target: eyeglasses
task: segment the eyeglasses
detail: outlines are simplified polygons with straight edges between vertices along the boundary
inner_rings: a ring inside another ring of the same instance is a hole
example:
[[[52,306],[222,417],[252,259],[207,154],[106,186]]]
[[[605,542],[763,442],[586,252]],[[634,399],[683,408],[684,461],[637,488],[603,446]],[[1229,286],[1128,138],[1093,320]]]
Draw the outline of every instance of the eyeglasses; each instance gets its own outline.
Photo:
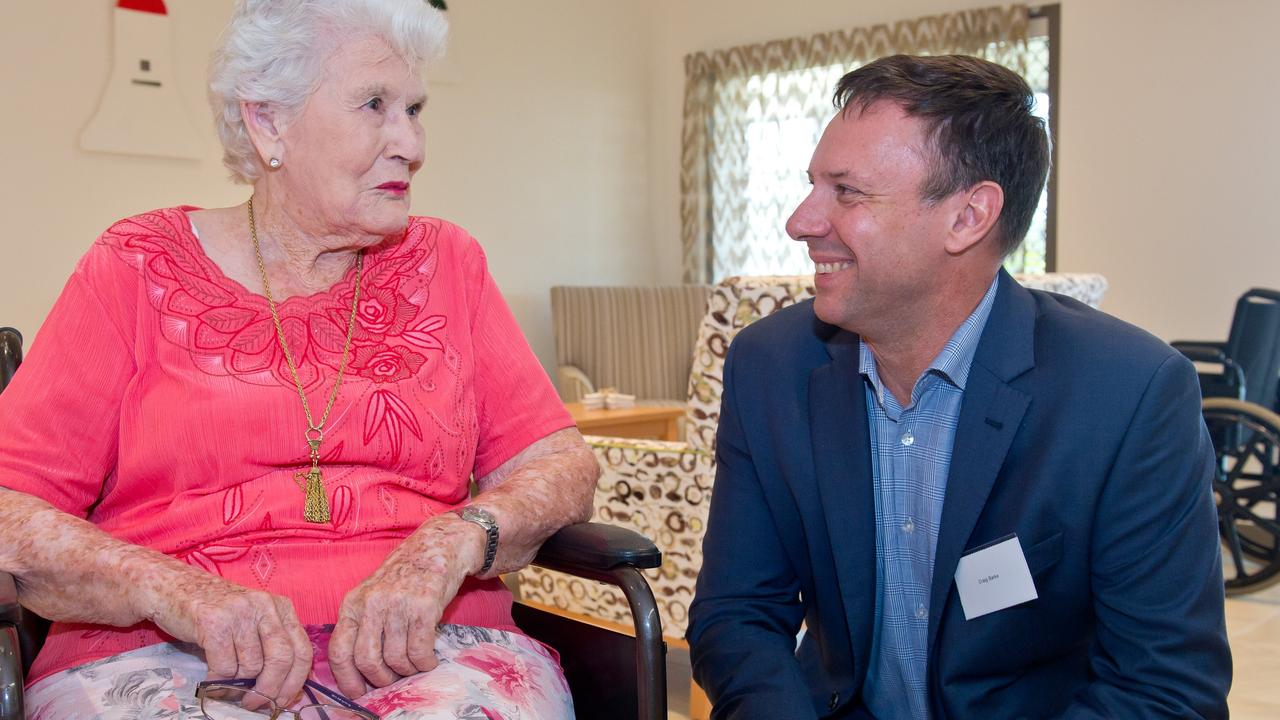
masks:
[[[295,710],[281,708],[269,697],[252,689],[256,681],[252,679],[234,679],[236,680],[204,681],[198,684],[196,695],[199,700],[201,710],[207,720],[275,720],[292,717],[298,720],[380,720],[379,716],[338,693],[310,680],[306,681],[303,689],[311,703]],[[337,704],[321,704],[317,694]]]

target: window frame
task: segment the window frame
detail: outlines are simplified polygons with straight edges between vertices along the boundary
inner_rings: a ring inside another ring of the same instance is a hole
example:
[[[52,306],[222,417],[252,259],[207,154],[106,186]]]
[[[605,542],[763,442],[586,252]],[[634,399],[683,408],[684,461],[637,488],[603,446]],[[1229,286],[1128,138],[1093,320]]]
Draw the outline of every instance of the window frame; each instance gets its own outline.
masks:
[[[1049,119],[1050,149],[1050,169],[1047,180],[1046,194],[1045,245],[1045,272],[1055,272],[1057,268],[1057,218],[1058,200],[1057,196],[1058,182],[1058,140],[1060,129],[1060,40],[1061,5],[1056,3],[1029,9],[1030,20],[1044,19],[1046,23],[1049,49],[1048,67]]]

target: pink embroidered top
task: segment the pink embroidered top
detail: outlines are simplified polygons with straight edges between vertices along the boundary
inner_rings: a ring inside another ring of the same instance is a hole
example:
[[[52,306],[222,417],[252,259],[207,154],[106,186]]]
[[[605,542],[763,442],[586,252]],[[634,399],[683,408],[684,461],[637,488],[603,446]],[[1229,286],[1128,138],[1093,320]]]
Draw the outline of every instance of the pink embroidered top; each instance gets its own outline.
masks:
[[[440,219],[412,217],[404,235],[367,251],[349,368],[326,428],[322,464],[332,515],[331,524],[310,524],[302,518],[304,495],[293,475],[308,466],[304,415],[264,298],[227,278],[205,254],[182,207],[150,212],[116,223],[96,242],[74,271],[15,380],[0,397],[0,486],[35,495],[125,541],[150,547],[238,583],[288,596],[304,624],[333,623],[344,595],[373,571],[393,547],[429,517],[467,501],[470,476],[482,477],[531,443],[572,423],[489,274],[483,250],[465,231]],[[354,269],[329,291],[280,303],[281,323],[313,408],[323,408],[340,362],[354,289]],[[129,629],[56,623],[29,680],[88,661],[170,639],[145,622]],[[500,582],[469,580],[446,611],[444,622],[512,629],[510,596]]]

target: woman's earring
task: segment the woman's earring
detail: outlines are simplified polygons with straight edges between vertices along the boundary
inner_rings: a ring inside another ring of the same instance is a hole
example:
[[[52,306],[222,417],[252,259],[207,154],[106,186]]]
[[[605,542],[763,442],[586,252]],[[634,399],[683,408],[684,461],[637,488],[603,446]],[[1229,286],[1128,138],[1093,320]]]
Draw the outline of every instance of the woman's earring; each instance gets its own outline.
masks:
[[[277,169],[281,167],[281,163],[280,159],[272,157],[269,161],[269,166],[273,169]]]

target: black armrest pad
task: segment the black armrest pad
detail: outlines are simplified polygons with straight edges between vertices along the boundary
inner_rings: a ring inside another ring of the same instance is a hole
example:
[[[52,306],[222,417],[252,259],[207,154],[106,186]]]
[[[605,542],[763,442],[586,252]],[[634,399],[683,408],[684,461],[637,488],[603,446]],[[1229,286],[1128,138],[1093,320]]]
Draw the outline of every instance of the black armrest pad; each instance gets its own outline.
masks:
[[[641,569],[654,568],[661,564],[661,553],[651,540],[636,532],[620,527],[598,523],[580,523],[563,528],[545,541],[534,560],[534,564],[570,571],[574,568],[589,570],[606,571],[623,566],[629,566]]]
[[[19,625],[21,618],[21,609],[18,603],[16,586],[13,576],[6,572],[0,572],[0,623],[8,623],[15,626]]]
[[[1197,347],[1212,348],[1221,350],[1225,350],[1226,345],[1226,341],[1190,340],[1176,340],[1169,343],[1175,349],[1183,347]]]
[[[0,327],[0,392],[6,387],[21,362],[22,356],[22,336],[16,329],[5,327]]]
[[[20,353],[23,342],[22,334],[16,328],[8,327],[0,327],[0,343],[12,354],[16,355]]]
[[[1171,346],[1189,359],[1196,362],[1219,363],[1225,364],[1228,360],[1225,351],[1225,343],[1186,341],[1175,341]]]

